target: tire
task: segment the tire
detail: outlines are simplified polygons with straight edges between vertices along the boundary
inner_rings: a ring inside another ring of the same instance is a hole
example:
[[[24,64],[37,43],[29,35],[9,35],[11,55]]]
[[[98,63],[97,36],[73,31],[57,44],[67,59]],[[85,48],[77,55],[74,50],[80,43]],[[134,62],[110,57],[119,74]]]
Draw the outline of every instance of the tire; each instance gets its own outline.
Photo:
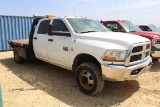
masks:
[[[159,58],[155,59],[157,58],[154,59],[153,57],[153,61],[159,61]]]
[[[20,57],[18,54],[17,48],[15,48],[13,49],[14,61],[19,64],[20,64],[24,62],[24,58]]]
[[[152,60],[155,61],[159,61],[160,57],[156,57],[156,58],[151,55]]]
[[[102,77],[101,71],[98,67],[98,66],[91,62],[85,62],[87,63],[82,63],[82,64],[78,66],[75,74],[77,84],[80,90],[84,93],[88,95],[95,95],[102,91],[102,90],[104,86],[104,81]]]

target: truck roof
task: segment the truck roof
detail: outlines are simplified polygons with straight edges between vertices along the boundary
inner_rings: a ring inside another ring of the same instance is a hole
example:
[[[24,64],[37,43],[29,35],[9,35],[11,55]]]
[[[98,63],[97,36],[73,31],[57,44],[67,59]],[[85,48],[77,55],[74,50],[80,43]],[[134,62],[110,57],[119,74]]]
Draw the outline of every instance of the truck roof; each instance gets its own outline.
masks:
[[[149,24],[147,25],[136,25],[139,26],[155,26],[157,25]]]
[[[88,19],[90,18],[78,16],[66,16],[62,17],[53,17],[45,18],[47,17],[39,18],[40,20],[51,19],[62,19],[71,18],[78,19],[79,18]],[[37,17],[37,19],[38,19],[38,18]]]
[[[88,17],[78,16],[64,16],[64,18],[86,18]]]
[[[112,22],[110,21],[119,22],[131,22],[127,20],[108,20],[106,21],[100,21],[103,22]]]
[[[51,14],[44,16],[32,16],[35,18],[39,18],[43,19],[41,18],[45,19],[44,18],[48,19],[49,17],[49,19],[56,18],[86,18],[88,17],[80,16],[63,16],[57,17],[54,15],[49,15]]]

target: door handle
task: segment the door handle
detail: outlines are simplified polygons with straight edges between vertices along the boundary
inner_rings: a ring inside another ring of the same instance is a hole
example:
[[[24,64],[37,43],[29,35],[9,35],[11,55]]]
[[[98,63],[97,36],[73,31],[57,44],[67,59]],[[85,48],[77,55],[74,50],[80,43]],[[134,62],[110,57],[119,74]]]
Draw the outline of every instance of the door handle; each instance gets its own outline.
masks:
[[[32,38],[36,40],[37,40],[37,37]]]
[[[48,39],[48,41],[53,42],[53,39]]]

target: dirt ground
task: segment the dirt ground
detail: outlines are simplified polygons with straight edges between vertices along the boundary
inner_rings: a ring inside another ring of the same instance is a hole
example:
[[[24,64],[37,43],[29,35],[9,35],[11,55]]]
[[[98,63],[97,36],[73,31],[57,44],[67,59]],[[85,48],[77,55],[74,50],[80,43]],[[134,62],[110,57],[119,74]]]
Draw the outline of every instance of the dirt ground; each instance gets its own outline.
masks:
[[[72,106],[77,107],[117,107],[160,107],[160,61],[153,61],[154,64],[148,73],[143,74],[133,81],[117,82],[110,82],[106,81],[105,86],[103,90],[99,95],[95,96],[88,96],[82,93],[78,88],[75,81],[74,75],[73,73],[53,65],[46,63],[42,61],[36,60],[24,63],[25,64],[18,64],[14,63],[12,51],[7,52],[0,52],[0,81],[2,89],[3,103],[4,107],[68,107]]]

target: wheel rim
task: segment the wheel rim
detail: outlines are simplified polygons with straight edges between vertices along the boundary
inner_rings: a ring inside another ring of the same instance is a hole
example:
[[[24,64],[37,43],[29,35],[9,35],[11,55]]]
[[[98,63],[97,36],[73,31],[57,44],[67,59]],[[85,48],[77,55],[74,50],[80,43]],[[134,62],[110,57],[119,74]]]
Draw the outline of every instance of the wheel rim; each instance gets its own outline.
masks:
[[[93,78],[93,77],[89,71],[85,70],[81,71],[81,72],[79,76],[79,79],[81,84],[84,88],[88,90],[92,88],[94,83]]]

